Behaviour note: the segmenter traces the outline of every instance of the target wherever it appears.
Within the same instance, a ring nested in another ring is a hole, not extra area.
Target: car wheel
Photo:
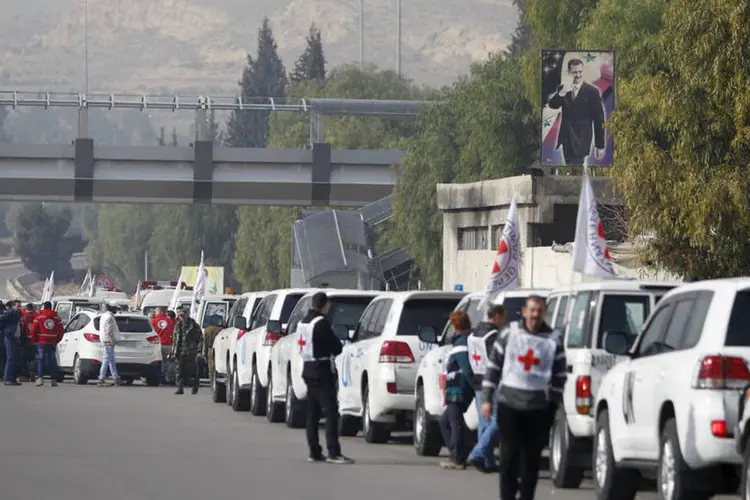
[[[212,402],[217,403],[226,402],[227,394],[226,384],[218,381],[217,376],[215,370],[211,377],[211,382]]]
[[[235,368],[233,371],[233,380],[232,384],[233,388],[232,395],[233,395],[231,408],[237,412],[244,411],[248,411],[250,404],[248,391],[240,388],[238,378],[238,372]]]
[[[266,393],[267,394],[266,403],[267,410],[266,415],[268,422],[275,423],[284,421],[285,411],[283,403],[278,403],[273,400],[273,383],[272,374],[269,374],[269,381]]]
[[[429,415],[425,407],[423,387],[421,385],[417,391],[416,405],[414,419],[414,431],[413,433],[414,445],[418,455],[423,456],[438,456],[443,445],[443,441],[438,422]]]
[[[711,495],[704,491],[700,491],[693,479],[694,475],[682,457],[675,421],[673,417],[665,423],[660,439],[660,448],[657,478],[657,490],[660,500],[699,500],[708,499]]]
[[[593,475],[595,486],[595,492],[597,500],[634,500],[637,493],[637,485],[640,478],[637,470],[619,468],[615,464],[609,432],[608,410],[604,410],[599,413],[596,423],[594,441],[593,464]]]
[[[742,473],[742,477],[741,496],[743,500],[750,500],[750,443],[746,441],[743,454]]]
[[[367,385],[364,388],[362,396],[363,406],[363,424],[362,424],[365,441],[369,443],[380,444],[387,443],[390,439],[390,428],[388,424],[373,421],[371,418],[369,398],[369,389]]]
[[[88,383],[88,378],[83,372],[82,361],[76,353],[74,360],[73,375],[74,382],[79,385],[84,385]]]
[[[149,387],[159,387],[161,383],[161,375],[160,371],[155,371],[155,372],[145,377],[146,385]]]
[[[290,374],[288,377],[285,402],[285,422],[288,428],[301,428],[305,427],[306,421],[306,410],[302,401],[298,400],[294,392]]]
[[[64,372],[60,369],[58,369],[58,373],[56,379],[57,382],[60,383],[64,382],[65,376]]]
[[[251,377],[251,385],[250,408],[251,413],[255,416],[263,416],[266,411],[266,394],[264,389],[260,383],[256,367],[254,367]]]
[[[573,465],[575,460],[575,441],[568,428],[566,415],[563,408],[558,408],[550,433],[549,440],[549,456],[550,472],[553,484],[558,488],[567,489],[578,489],[584,477],[584,468]]]

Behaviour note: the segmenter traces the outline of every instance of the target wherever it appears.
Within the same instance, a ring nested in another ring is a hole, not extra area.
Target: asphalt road
[[[29,272],[23,265],[18,264],[11,266],[0,266],[0,297],[4,298],[7,294],[5,288],[6,280],[15,279]],[[71,259],[71,263],[74,269],[84,269],[87,265],[85,256],[75,256]]]
[[[497,498],[497,475],[486,476],[474,471],[441,471],[435,458],[419,458],[405,438],[400,444],[368,445],[360,438],[346,438],[342,444],[344,453],[358,461],[355,465],[308,464],[303,431],[287,429],[283,424],[269,424],[266,419],[232,411],[224,404],[212,404],[205,386],[198,395],[175,396],[172,388],[74,386],[68,381],[57,388],[46,386],[0,387],[0,497],[4,500],[53,499],[162,500],[255,498],[259,499],[310,500],[454,499],[470,497],[474,500]],[[537,500],[593,499],[590,482],[579,491],[553,491],[548,480],[540,480]],[[656,499],[655,494],[640,494],[638,499]]]

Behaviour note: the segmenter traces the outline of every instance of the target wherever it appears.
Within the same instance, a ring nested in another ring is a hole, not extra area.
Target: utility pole
[[[400,77],[402,74],[402,53],[401,46],[402,32],[401,28],[402,22],[402,0],[396,0],[397,4],[397,64],[397,73]]]
[[[359,39],[360,49],[360,69],[363,70],[364,68],[364,0],[359,0]]]
[[[88,52],[88,0],[84,0],[84,96],[87,98],[89,91],[89,75]],[[78,138],[89,138],[89,123],[88,106],[84,104],[78,111]]]

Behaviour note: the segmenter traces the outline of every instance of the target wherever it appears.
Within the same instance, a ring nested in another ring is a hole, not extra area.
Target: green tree
[[[409,142],[400,170],[399,184],[396,189],[396,210],[395,225],[399,242],[406,245],[420,267],[421,279],[426,286],[440,288],[442,284],[442,215],[436,204],[436,183],[469,182],[517,175],[525,171],[539,156],[539,123],[532,104],[525,97],[526,90],[521,72],[522,58],[507,53],[495,54],[485,63],[474,66],[470,77],[459,82],[442,94],[441,103],[425,111],[418,120],[418,134],[414,140]]]
[[[313,81],[320,85],[324,83],[326,76],[326,61],[324,56],[321,32],[313,22],[306,38],[306,46],[305,50],[296,61],[294,70],[291,73],[289,79],[292,84],[297,84],[303,81]]]
[[[270,25],[269,20],[265,18],[258,35],[258,45],[256,58],[247,55],[248,63],[244,69],[239,83],[242,98],[246,103],[257,102],[257,98],[283,98],[286,81],[286,74],[284,66],[278,54],[277,47]],[[265,147],[268,141],[268,122],[271,112],[264,110],[243,110],[232,112],[227,127],[226,145],[237,147]]]
[[[47,210],[42,203],[30,203],[21,206],[15,224],[14,248],[26,268],[42,276],[46,276],[54,271],[58,280],[63,282],[71,279],[73,275],[70,259],[74,251],[74,241],[67,233],[72,219],[71,211],[67,210]]]
[[[631,79],[620,82],[618,107],[610,121],[618,153],[613,174],[616,186],[626,200],[632,236],[649,235],[642,257],[675,273],[706,278],[745,275],[750,271],[750,213],[750,180],[746,170],[750,160],[750,67],[745,63],[750,57],[750,12],[744,0],[676,0],[668,2],[663,18],[663,28],[654,41],[642,48],[653,62],[650,71],[640,71]]]

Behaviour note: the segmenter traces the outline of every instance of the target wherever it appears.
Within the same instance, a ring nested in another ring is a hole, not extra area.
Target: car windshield
[[[212,316],[220,316],[222,319],[222,324],[227,317],[227,312],[231,306],[228,302],[211,302],[206,304],[206,307],[202,323],[203,328],[210,326]]]
[[[147,333],[153,331],[150,322],[145,318],[129,316],[115,316],[115,318],[119,331],[123,333]],[[100,317],[94,318],[94,327],[98,332],[100,328]]]
[[[598,335],[598,345],[603,345],[603,337],[605,332],[610,331],[623,332],[633,339],[637,336],[646,320],[650,311],[650,297],[646,295],[606,294],[603,299],[600,316]]]
[[[437,333],[442,331],[451,314],[461,299],[459,298],[420,299],[408,300],[404,305],[397,331],[397,335],[402,336],[410,335],[414,336],[418,335],[420,327],[430,327]]]
[[[341,324],[346,325],[349,330],[354,330],[362,314],[369,304],[374,298],[364,296],[362,297],[331,297],[331,307],[328,316],[332,324]]]

